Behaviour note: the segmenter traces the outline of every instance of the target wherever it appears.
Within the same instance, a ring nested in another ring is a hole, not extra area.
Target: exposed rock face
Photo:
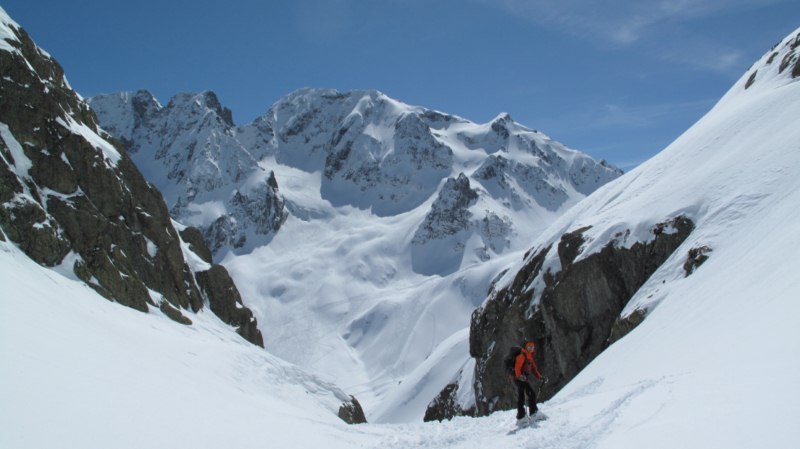
[[[461,173],[457,179],[449,178],[445,183],[427,215],[416,231],[412,243],[412,262],[414,271],[425,275],[450,273],[457,270],[462,259],[465,248],[465,243],[471,234],[467,232],[473,225],[473,215],[469,209],[478,199],[478,193],[471,188],[469,178]],[[433,251],[428,247],[437,247]]]
[[[351,396],[351,400],[342,404],[338,412],[338,417],[349,424],[358,424],[367,423],[366,417],[360,404],[355,397]]]
[[[423,419],[425,422],[449,420],[457,416],[476,416],[476,411],[475,407],[470,407],[466,409],[462,408],[457,399],[459,387],[459,383],[452,383],[447,385],[433,401],[428,405]]]
[[[487,159],[474,175],[491,191],[501,193],[509,198],[512,206],[516,209],[522,209],[526,207],[525,200],[516,191],[514,186],[522,186],[524,191],[542,207],[551,211],[556,210],[568,200],[569,195],[563,186],[555,186],[547,181],[547,172],[541,167],[522,164],[500,155],[493,155]]]
[[[241,296],[226,269],[220,265],[214,265],[209,270],[198,272],[196,276],[199,285],[209,301],[210,309],[225,322],[237,328],[237,332],[247,340],[263,347],[263,337],[257,327],[256,321],[251,310],[243,306]]]
[[[258,166],[257,155],[243,147],[237,139],[231,111],[223,107],[213,92],[177,94],[165,108],[147,91],[96,96],[89,101],[101,120],[103,127],[126,145],[137,165],[144,170],[149,180],[163,192],[172,216],[177,220],[200,228],[213,253],[227,247],[240,248],[249,240],[259,236],[269,238],[278,230],[288,216],[274,174]]]
[[[184,257],[181,238],[173,225],[161,194],[144,179],[124,150],[110,142],[98,126],[93,112],[70,88],[58,63],[35,45],[24,30],[9,20],[1,23],[0,66],[4,75],[0,82],[0,225],[4,235],[38,263],[72,273],[106,298],[144,312],[151,306],[160,307],[170,317],[185,324],[191,321],[182,315],[181,310],[197,311],[203,307],[203,296]],[[226,282],[221,275],[215,282]]]
[[[391,215],[408,210],[418,205],[434,193],[441,179],[449,175],[453,159],[453,153],[451,149],[435,139],[421,117],[415,114],[406,114],[398,119],[393,127],[394,149],[387,148],[386,144],[363,132],[366,126],[361,115],[353,116],[334,137],[325,163],[323,193],[334,201],[343,193],[352,198],[362,197],[360,207],[371,206],[376,215]],[[365,150],[374,157],[366,157]]]
[[[630,298],[687,237],[693,229],[693,223],[685,217],[678,217],[652,229],[652,238],[648,241],[635,243],[629,247],[620,246],[613,239],[598,252],[578,258],[582,249],[584,228],[563,235],[556,248],[560,270],[553,272],[544,268],[546,259],[553,247],[540,248],[528,258],[527,262],[508,286],[492,293],[484,305],[473,313],[470,332],[470,353],[476,359],[475,390],[477,413],[483,416],[497,410],[514,408],[516,394],[505,379],[502,363],[507,348],[529,338],[538,344],[537,363],[550,382],[542,387],[540,401],[549,398],[608,346],[616,323],[616,338],[635,323],[618,323],[618,317]],[[637,314],[635,320],[644,317]]]
[[[462,172],[457,179],[449,178],[440,192],[439,196],[432,206],[424,221],[417,230],[412,243],[421,244],[431,240],[452,236],[469,227],[471,215],[469,208],[478,198],[478,194],[470,188],[469,180]]]
[[[691,274],[704,263],[708,260],[709,256],[707,255],[712,252],[711,248],[707,246],[700,246],[700,247],[689,249],[687,260],[684,265],[684,270],[687,277]]]
[[[203,235],[199,229],[192,227],[188,227],[180,232],[180,235],[183,241],[189,244],[189,249],[201,258],[205,262],[210,264],[212,261],[212,256],[208,247],[203,239]]]

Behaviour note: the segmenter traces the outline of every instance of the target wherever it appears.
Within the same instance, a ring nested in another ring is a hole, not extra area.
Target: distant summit
[[[293,210],[302,216],[309,205],[287,200],[279,190],[284,181],[272,171],[277,164],[310,173],[322,172],[319,195],[333,207],[350,206],[370,211],[380,218],[415,210],[438,195],[446,180],[464,174],[476,188],[476,195],[494,204],[472,217],[472,231],[485,219],[506,221],[502,228],[513,234],[510,211],[537,209],[557,211],[619,175],[621,171],[561,145],[544,135],[518,124],[506,112],[484,125],[436,111],[408,105],[372,90],[346,92],[311,88],[298,90],[277,101],[263,116],[248,125],[234,127],[229,109],[222,107],[213,93],[177,94],[164,108],[146,91],[98,96],[89,100],[103,127],[128,145],[134,159],[148,177],[164,194],[174,219],[201,227],[214,253],[231,250],[242,253],[270,240]]]

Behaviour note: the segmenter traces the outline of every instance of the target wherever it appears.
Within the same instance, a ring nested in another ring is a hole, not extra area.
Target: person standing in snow
[[[527,403],[530,416],[534,415],[538,409],[536,403],[536,395],[528,380],[529,376],[533,375],[537,380],[544,380],[534,360],[535,348],[535,343],[531,341],[527,341],[523,346],[514,360],[514,383],[517,387],[518,392],[517,409],[517,420],[522,419],[526,417],[525,408],[525,398],[527,394]]]

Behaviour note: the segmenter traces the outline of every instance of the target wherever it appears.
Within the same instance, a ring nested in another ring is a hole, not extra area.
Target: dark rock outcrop
[[[479,195],[471,186],[469,178],[461,172],[457,178],[448,178],[424,220],[417,229],[412,240],[412,267],[415,272],[426,275],[438,274],[443,276],[454,272],[458,269],[464,253],[466,243],[470,236],[469,230],[485,225],[484,231],[488,234],[497,229],[502,230],[503,220],[493,215],[485,217],[486,223],[474,220],[469,208],[478,201]],[[498,239],[502,240],[506,236],[500,235]]]
[[[189,244],[190,250],[199,256],[205,263],[212,263],[212,255],[210,250],[203,239],[203,234],[198,228],[192,227],[188,227],[181,231],[180,230],[180,235],[183,240]]]
[[[709,259],[708,254],[713,251],[710,247],[706,246],[700,246],[702,247],[693,248],[688,251],[688,256],[686,261],[683,266],[685,273],[687,277],[692,274],[698,268]]]
[[[360,404],[355,397],[351,396],[349,401],[342,403],[338,412],[338,417],[349,424],[358,424],[367,423],[366,417]]]
[[[636,313],[626,322],[618,322],[619,315],[631,297],[688,236],[695,226],[688,218],[681,216],[654,227],[650,241],[633,243],[630,247],[618,246],[613,239],[598,252],[580,258],[586,227],[563,235],[556,248],[561,267],[559,272],[542,271],[552,246],[541,248],[532,256],[508,286],[492,293],[484,305],[473,313],[470,334],[470,353],[476,360],[474,388],[478,415],[485,415],[497,410],[513,408],[516,393],[509,385],[503,373],[502,361],[506,348],[527,339],[536,341],[540,350],[536,353],[537,364],[550,382],[542,386],[540,400],[548,399],[607,347],[611,338],[618,338],[626,329],[630,330],[645,315]]]
[[[611,345],[622,338],[643,322],[647,314],[646,310],[638,308],[626,316],[618,318],[615,322],[612,328],[611,333],[608,339],[608,345]]]
[[[237,333],[247,340],[259,346],[264,346],[262,335],[257,326],[257,322],[251,310],[243,306],[242,300],[239,292],[226,269],[220,265],[214,265],[208,270],[195,273],[198,283],[209,302],[210,308],[221,320],[237,328]]]
[[[456,178],[448,178],[432,206],[430,211],[415,233],[412,243],[419,244],[425,243],[430,240],[439,239],[451,236],[466,229],[470,223],[471,215],[469,208],[478,198],[478,194],[471,188],[469,178],[462,173]]]
[[[476,411],[475,407],[463,409],[456,399],[458,394],[459,387],[459,383],[451,383],[446,386],[439,394],[428,406],[423,419],[425,422],[449,420],[457,416],[476,416]]]

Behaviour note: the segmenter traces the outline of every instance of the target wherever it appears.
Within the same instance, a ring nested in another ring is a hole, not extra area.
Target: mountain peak
[[[229,108],[222,106],[216,94],[209,90],[198,93],[190,93],[186,92],[176,94],[170,101],[167,107],[169,109],[187,109],[194,110],[198,109],[201,111],[206,110],[210,110],[222,119],[223,123],[229,127],[234,127],[232,112]]]
[[[504,124],[513,123],[514,121],[510,114],[506,112],[502,112],[492,120],[491,123],[500,123]]]

